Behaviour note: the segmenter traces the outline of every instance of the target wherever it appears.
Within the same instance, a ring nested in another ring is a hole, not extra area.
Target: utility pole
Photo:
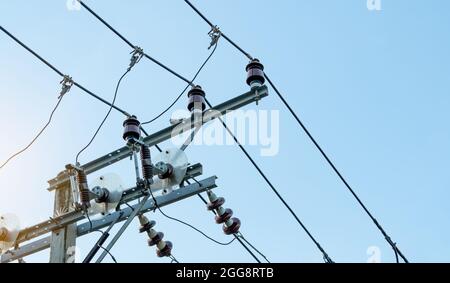
[[[74,256],[76,243],[77,231],[77,226],[75,222],[52,232],[51,236],[50,253],[50,263],[67,263],[69,258]],[[55,189],[54,204],[54,208],[53,215],[55,218],[62,214],[74,211],[73,204],[73,196],[71,183],[73,182],[72,177],[69,181],[59,186]],[[60,176],[65,173],[62,172],[58,175]]]

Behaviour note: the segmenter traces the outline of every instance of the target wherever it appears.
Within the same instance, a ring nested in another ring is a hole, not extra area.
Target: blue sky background
[[[414,262],[446,262],[450,261],[449,192],[450,94],[449,77],[450,73],[449,2],[444,0],[422,1],[382,0],[382,11],[368,11],[365,0],[265,1],[200,1],[193,2],[232,38],[265,64],[268,73],[329,155],[408,258]],[[270,97],[261,102],[259,109],[280,110],[280,153],[274,157],[260,157],[257,145],[248,149],[272,181],[336,262],[366,262],[368,246],[380,246],[382,262],[393,262],[394,255],[382,236],[298,127],[273,92]],[[129,48],[86,11],[67,11],[66,1],[16,1],[0,0],[0,23],[64,72],[105,99],[111,100],[116,82],[129,64]],[[219,187],[216,192],[227,199],[226,206],[232,208],[243,223],[242,232],[274,262],[322,262],[322,256],[238,149],[233,146],[193,146],[187,152],[191,162],[204,164],[204,177],[217,174]],[[46,191],[46,182],[75,159],[75,155],[88,141],[108,108],[75,88],[64,99],[51,126],[32,148],[0,172],[0,211],[18,214],[24,227],[45,219],[52,213],[53,195]],[[208,54],[208,26],[182,1],[138,1],[98,0],[86,2],[128,38],[147,52],[187,77],[191,77]],[[0,33],[0,118],[2,122],[1,161],[25,145],[45,122],[58,97],[60,78],[5,35]],[[146,120],[166,107],[186,84],[144,59],[124,81],[116,104]],[[194,231],[155,214],[149,216],[157,221],[157,226],[175,246],[173,252],[180,262],[252,262],[252,258],[236,243],[228,247],[217,246]],[[244,68],[248,60],[222,39],[216,54],[197,80],[207,92],[208,98],[215,104],[247,91]],[[133,223],[112,251],[119,262],[167,262],[156,257],[154,248],[147,247],[145,236],[137,233],[138,223]],[[197,197],[166,207],[167,214],[184,219],[222,241],[228,239]],[[94,144],[80,158],[84,163],[123,145],[121,138],[123,115],[113,112]],[[132,163],[126,160],[90,177],[106,172],[118,172],[129,187],[134,184]],[[87,254],[98,234],[79,238],[78,245],[82,255]],[[147,128],[151,132],[167,126],[169,114]],[[26,259],[31,262],[48,261],[48,250]],[[185,109],[186,100],[182,99],[175,109]]]

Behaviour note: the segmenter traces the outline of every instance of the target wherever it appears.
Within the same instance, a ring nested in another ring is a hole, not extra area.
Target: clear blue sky
[[[193,2],[232,38],[265,64],[266,69],[317,139],[409,259],[415,262],[450,262],[449,192],[450,128],[450,73],[449,2],[444,0],[423,1],[382,0],[382,11],[368,11],[365,0],[213,1],[200,0]],[[260,157],[258,146],[248,148],[269,177],[334,260],[338,262],[366,262],[368,246],[380,246],[382,262],[394,261],[393,253],[379,232],[339,181],[273,93],[261,103],[260,109],[281,110],[280,153],[274,157]],[[129,48],[86,11],[67,11],[66,1],[2,1],[0,5],[0,23],[62,70],[105,99],[112,99],[115,84],[129,63]],[[195,146],[188,149],[190,161],[204,164],[205,177],[217,174],[219,187],[216,191],[227,199],[226,206],[232,208],[243,223],[242,232],[274,262],[322,262],[321,255],[241,153],[237,147]],[[107,110],[105,106],[74,88],[65,98],[51,126],[33,147],[0,172],[0,211],[17,214],[25,226],[45,219],[52,214],[53,195],[46,191],[46,182],[74,160],[76,152],[88,141]],[[186,76],[191,77],[208,53],[208,26],[182,1],[138,1],[98,0],[86,2],[115,27],[147,52]],[[1,161],[27,143],[46,120],[60,89],[58,76],[4,35],[0,33],[0,118],[2,122]],[[185,84],[149,61],[143,60],[123,82],[116,104],[144,119],[151,118],[169,104]],[[227,247],[217,246],[193,231],[156,214],[151,217],[174,245],[173,254],[182,262],[251,262],[252,258],[237,244]],[[216,55],[198,79],[212,102],[217,103],[247,91],[244,68],[248,60],[224,41],[220,41]],[[222,242],[228,239],[197,197],[167,207],[165,212],[194,224]],[[137,233],[137,223],[133,223],[112,251],[119,262],[167,262],[156,257],[154,248],[147,247],[145,236]],[[123,115],[113,113],[95,142],[80,159],[86,162],[123,145],[121,137]],[[125,161],[102,172],[117,172],[130,187],[134,178],[131,162]],[[98,235],[79,238],[78,245],[83,256],[87,253]],[[169,114],[147,129],[154,132],[168,124]],[[26,259],[30,261],[48,261],[48,251]],[[175,109],[184,109],[187,102],[183,98]]]

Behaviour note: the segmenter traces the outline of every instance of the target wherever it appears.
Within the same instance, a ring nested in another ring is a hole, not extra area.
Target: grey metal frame
[[[224,115],[229,111],[235,110],[244,106],[260,100],[263,98],[268,96],[268,90],[267,86],[262,86],[229,100],[210,109],[205,111],[203,114],[202,125],[217,118],[217,114]],[[125,146],[90,162],[82,166],[87,174],[89,174],[99,170],[117,162],[131,156],[132,154],[131,150]],[[197,125],[190,122],[192,118],[188,118],[181,121],[179,124],[173,125],[150,135],[142,140],[143,142],[149,146],[153,146],[171,138],[175,129],[188,131]],[[67,172],[63,171],[59,176],[48,181],[50,186],[47,190],[51,191],[64,184],[69,181],[69,176]]]
[[[206,191],[216,188],[216,175],[203,180],[199,181],[200,185],[196,183],[193,183],[176,190],[169,194],[155,197],[159,206],[163,207]],[[16,248],[1,256],[1,263],[5,263],[13,261],[49,248],[51,237],[49,236]],[[37,230],[33,237],[39,236],[49,232],[52,230],[75,222],[84,219],[85,216],[80,212],[73,212],[54,219],[59,222],[59,227],[56,222],[50,221],[44,222],[39,225],[33,226]],[[102,220],[92,220],[92,230],[97,230],[108,226],[119,217],[118,223],[124,221],[134,212],[131,208],[125,206],[121,211],[117,211],[104,217]],[[89,233],[90,227],[90,223],[84,223],[77,226],[77,237],[85,235]],[[156,208],[152,200],[148,200],[142,208],[140,212],[144,213],[152,211]],[[132,206],[135,210],[139,204]]]

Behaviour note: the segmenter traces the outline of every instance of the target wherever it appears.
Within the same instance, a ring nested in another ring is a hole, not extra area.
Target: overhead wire
[[[212,57],[217,49],[218,43],[216,43],[212,51],[207,58],[202,64],[196,73],[193,78],[178,96],[167,108],[154,118],[146,122],[142,123],[142,125],[147,125],[152,123],[158,119],[166,113],[176,104],[186,91],[193,83],[196,79],[200,73]]]
[[[95,232],[101,233],[103,235],[101,236],[105,235],[105,233],[99,229],[93,230],[93,225],[92,221],[89,216],[89,213],[86,211],[85,215],[88,221],[89,225],[89,229],[88,233]],[[114,262],[115,263],[117,263],[117,261],[115,257],[113,256],[111,252],[101,245],[100,246],[97,242],[97,246],[105,251],[111,258]],[[111,225],[110,228],[112,227]],[[114,221],[113,223],[115,223]]]
[[[407,259],[400,250],[376,219],[368,209],[343,176],[309,131],[292,108],[278,89],[269,77],[265,71],[264,75],[269,84],[274,90],[283,103],[309,138],[320,152],[327,162],[338,176],[339,178],[350,192],[383,235],[390,246],[391,246],[395,253],[396,257],[401,256],[404,261],[408,263]],[[229,37],[222,33],[222,36],[233,46],[249,59],[251,60],[255,59],[251,55],[229,38]],[[211,21],[204,16],[189,0],[184,0],[184,2],[188,4],[210,27],[214,27]]]
[[[0,30],[10,37],[11,39],[21,46],[47,66],[60,76],[65,78],[65,75],[58,69],[53,65],[51,64],[28,46],[7,30],[4,27],[0,26]],[[98,100],[103,103],[111,107],[111,106],[116,110],[128,117],[131,115],[117,106],[113,105],[107,101],[86,88],[79,83],[77,81],[73,80],[73,85],[77,87],[87,94]]]
[[[125,76],[129,73],[131,69],[130,68],[122,75],[117,83],[113,99],[110,107],[107,113],[100,124],[96,130],[94,134],[86,146],[85,146],[78,152],[76,156],[76,160],[75,164],[79,164],[79,158],[82,153],[91,145],[101,129],[108,118],[112,110],[115,103],[120,85]]]
[[[292,216],[313,242],[322,254],[327,263],[333,263],[333,261],[325,250],[308,229],[293,210],[271,182],[266,175],[247,151],[237,138],[229,128],[220,116],[218,119],[226,130],[230,135],[241,150],[254,167],[265,181],[278,198],[288,210]],[[212,107],[211,103],[205,98],[207,104],[211,109]]]
[[[86,10],[103,24],[115,34],[123,41],[132,48],[135,48],[135,45],[134,45],[125,37],[114,28],[100,16],[81,0],[77,0]],[[191,82],[187,79],[181,75],[154,58],[146,53],[143,53],[144,57],[148,59],[161,67],[175,76],[184,81],[187,83],[191,84]]]
[[[51,112],[51,113],[47,122],[44,126],[38,133],[31,141],[28,145],[11,156],[5,161],[4,161],[0,167],[0,170],[4,168],[9,162],[30,148],[42,134],[48,127],[52,121],[54,114],[60,105],[61,102],[64,96],[65,95],[61,95],[58,99],[57,103]]]

